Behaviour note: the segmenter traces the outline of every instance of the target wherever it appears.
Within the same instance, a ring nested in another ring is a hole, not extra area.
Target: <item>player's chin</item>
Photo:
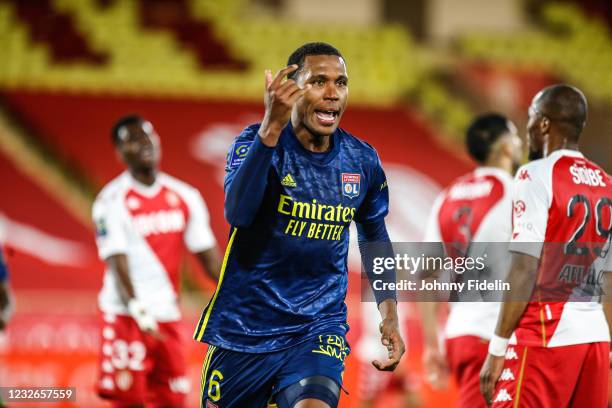
[[[315,134],[319,136],[326,137],[330,136],[335,132],[338,127],[338,122],[335,122],[337,123],[327,125],[323,125],[319,123],[314,123],[311,127]]]

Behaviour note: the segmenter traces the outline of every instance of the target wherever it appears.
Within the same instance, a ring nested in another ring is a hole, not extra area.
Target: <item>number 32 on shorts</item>
[[[221,397],[221,385],[220,383],[224,378],[222,373],[218,370],[213,370],[211,374],[208,382],[208,386],[207,395],[213,402],[217,402]]]

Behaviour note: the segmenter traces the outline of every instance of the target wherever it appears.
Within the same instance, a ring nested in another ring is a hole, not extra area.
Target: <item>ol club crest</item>
[[[356,173],[341,173],[342,181],[342,194],[352,199],[353,198],[358,196],[360,192],[360,174]]]

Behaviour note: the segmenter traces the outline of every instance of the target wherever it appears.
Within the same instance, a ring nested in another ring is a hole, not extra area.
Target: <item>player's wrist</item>
[[[259,130],[258,135],[261,141],[265,146],[269,147],[273,147],[277,144],[283,129],[284,125],[279,124],[273,121],[269,121],[268,119],[264,119],[261,125]]]
[[[509,338],[505,338],[498,336],[494,334],[489,343],[488,349],[488,353],[492,355],[498,357],[504,357],[509,343]]]
[[[258,144],[264,149],[271,149],[275,148],[280,138],[280,132],[278,136],[269,136],[265,137],[258,133],[258,135],[256,136],[258,140]]]
[[[379,311],[383,320],[398,320],[397,309],[397,303],[396,299],[392,298],[387,298],[379,303],[378,306]]]

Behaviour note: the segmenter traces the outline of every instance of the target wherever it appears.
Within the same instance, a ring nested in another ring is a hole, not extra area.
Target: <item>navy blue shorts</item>
[[[202,371],[201,398],[203,407],[236,408],[263,408],[275,401],[274,396],[284,389],[306,378],[314,376],[322,376],[333,379],[341,388],[345,357],[350,353],[350,349],[343,336],[335,335],[320,335],[284,350],[268,353],[243,353],[210,346],[205,358]]]

